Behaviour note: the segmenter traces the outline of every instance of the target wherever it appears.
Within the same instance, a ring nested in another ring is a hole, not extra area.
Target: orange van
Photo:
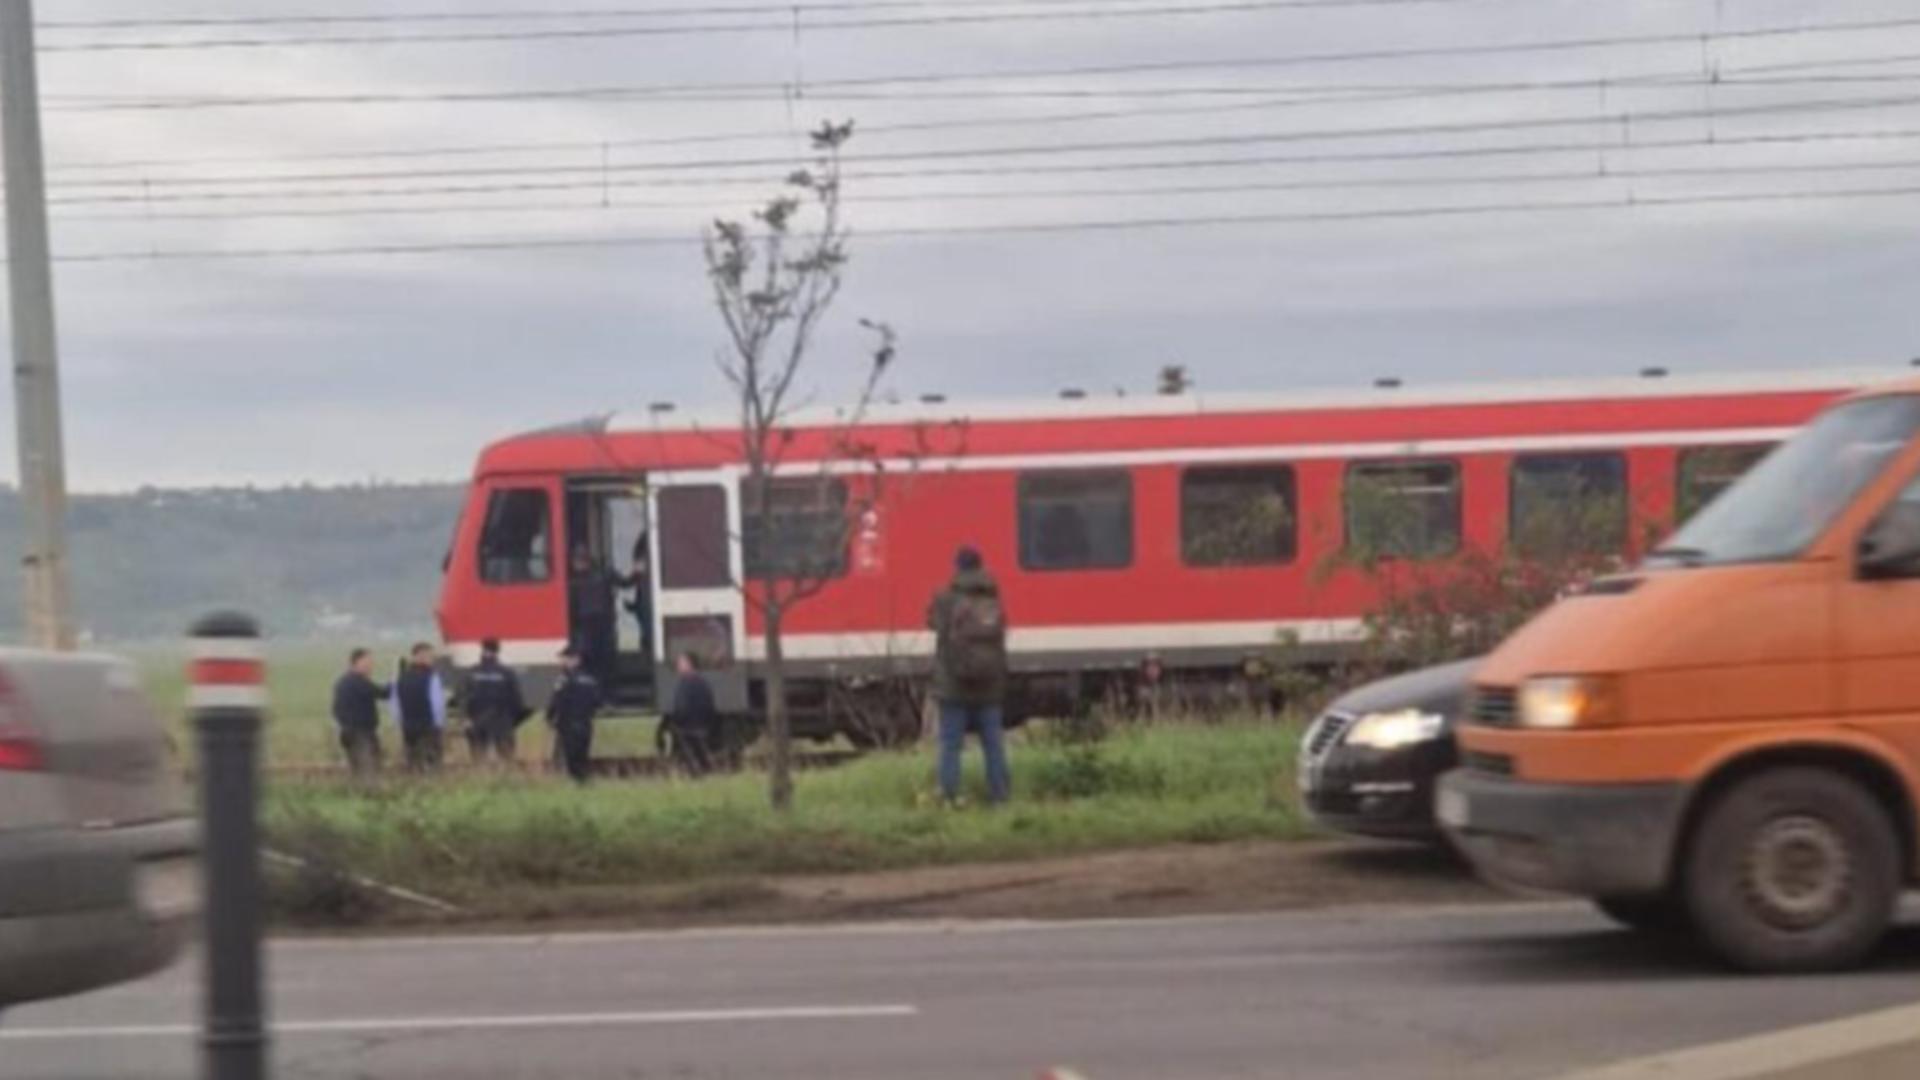
[[[1463,766],[1441,780],[1435,812],[1452,839],[1485,876],[1503,884],[1584,895],[1617,920],[1639,928],[1690,928],[1731,963],[1758,971],[1833,969],[1863,961],[1885,935],[1903,889],[1920,879],[1916,810],[1920,797],[1920,380],[1850,396],[1828,408],[1652,553],[1635,572],[1602,580],[1544,612],[1504,643],[1476,673],[1474,699],[1459,734]]]

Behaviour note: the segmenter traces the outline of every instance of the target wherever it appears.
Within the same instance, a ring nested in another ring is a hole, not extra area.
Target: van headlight
[[[1344,740],[1345,744],[1380,750],[1392,750],[1439,738],[1446,729],[1446,718],[1441,714],[1414,709],[1363,714]]]
[[[1603,726],[1614,722],[1618,708],[1618,696],[1613,678],[1598,676],[1548,676],[1529,679],[1522,685],[1519,696],[1519,725],[1524,728],[1546,730],[1562,730],[1585,727]]]

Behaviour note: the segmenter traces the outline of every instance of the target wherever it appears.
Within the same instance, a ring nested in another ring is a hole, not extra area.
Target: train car
[[[642,567],[630,595],[645,620],[620,617],[599,658],[621,704],[645,710],[671,691],[668,658],[690,650],[704,659],[724,709],[751,718],[764,706],[762,617],[750,582],[763,566],[825,555],[818,592],[787,613],[783,636],[796,734],[880,744],[916,732],[932,645],[924,614],[961,544],[978,548],[1003,587],[1014,676],[1010,720],[1079,704],[1156,674],[1225,687],[1283,638],[1331,652],[1355,640],[1380,596],[1375,578],[1338,557],[1363,546],[1406,560],[1443,559],[1516,542],[1516,523],[1575,484],[1619,505],[1618,548],[1630,554],[1642,521],[1669,524],[1706,500],[1831,398],[1893,374],[1884,370],[1675,377],[1652,371],[1633,378],[1419,389],[1388,383],[1356,392],[1087,398],[972,407],[936,400],[876,406],[852,426],[830,411],[795,418],[762,520],[747,520],[741,440],[725,418],[683,419],[665,406],[506,438],[481,453],[448,558],[437,618],[454,664],[473,664],[484,639],[502,640],[506,662],[539,672],[607,610],[612,577]],[[1362,494],[1413,524],[1386,537],[1358,504]]]

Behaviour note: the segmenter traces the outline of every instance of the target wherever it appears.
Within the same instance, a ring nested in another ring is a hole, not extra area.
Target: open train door
[[[663,706],[672,700],[674,688],[673,658],[686,651],[698,656],[723,713],[744,714],[749,706],[746,673],[741,661],[746,625],[743,595],[736,586],[741,574],[738,486],[730,472],[715,471],[654,474],[651,487],[655,615],[654,640],[661,643],[659,683]]]

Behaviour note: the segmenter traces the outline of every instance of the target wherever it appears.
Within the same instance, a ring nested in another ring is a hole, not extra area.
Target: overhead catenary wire
[[[1506,214],[1559,213],[1653,209],[1672,207],[1819,201],[1920,196],[1920,184],[1881,187],[1814,190],[1809,189],[1668,196],[1637,195],[1558,201],[1528,201],[1352,210],[1151,217],[950,226],[915,226],[861,230],[863,239],[952,238],[1164,230],[1194,228],[1320,224],[1450,218]],[[217,249],[159,249],[59,254],[53,261],[68,264],[322,258],[440,254],[475,254],[504,251],[607,249],[668,246],[693,247],[701,242],[698,237],[683,235],[644,235],[561,237]]]
[[[1639,126],[1712,117],[1716,120],[1869,110],[1920,105],[1920,92],[1897,95],[1777,102],[1745,106],[1691,107],[1606,115],[1583,114],[1414,124],[1295,129],[1282,131],[983,147],[949,148],[844,155],[842,163],[855,168],[868,163],[1042,157],[1245,145],[1479,134],[1612,125],[1625,120]],[[371,182],[401,179],[594,175],[789,168],[795,163],[791,155],[743,158],[697,158],[595,165],[535,165],[220,176],[117,177],[76,181],[63,186],[62,190],[139,189],[138,201],[159,201],[175,197],[181,187],[256,187],[277,184],[323,182]]]
[[[1637,138],[1633,144],[1590,140],[1480,146],[1368,151],[1330,151],[1223,158],[1179,158],[1148,161],[1032,164],[847,171],[842,180],[856,182],[1059,175],[1095,175],[1304,165],[1450,161],[1549,155],[1607,155],[1687,149],[1783,146],[1799,144],[1920,138],[1920,128],[1781,133],[1747,136],[1700,135],[1672,138]],[[52,205],[152,204],[278,200],[305,201],[378,198],[406,198],[699,187],[769,187],[781,183],[781,176],[766,174],[754,176],[680,176],[634,180],[589,179],[460,185],[419,185],[368,189],[318,188],[263,193],[237,192],[63,196],[49,198]]]
[[[1845,22],[1721,30],[1708,35],[1667,32],[1519,42],[1438,45],[1231,59],[1193,59],[982,72],[927,72],[808,81],[808,95],[865,88],[936,85],[967,81],[1082,77],[1212,70],[1262,69],[1433,58],[1539,54],[1591,49],[1698,44],[1702,39],[1741,40],[1920,28],[1920,16]],[[535,89],[293,95],[203,95],[168,98],[61,98],[49,110],[91,112],[185,110],[189,109],[477,103],[481,102],[659,98],[686,101],[689,96],[750,93],[783,94],[790,89],[786,84],[763,82],[714,82]]]
[[[125,17],[38,20],[36,25],[43,31],[77,31],[227,28],[245,26],[308,25],[373,25],[659,19],[747,14],[789,15],[797,9],[805,16],[822,12],[926,10],[988,6],[1015,9],[1090,6],[1102,0],[797,0],[791,3],[733,3],[671,4],[643,7],[559,7],[462,11],[426,10],[355,13],[330,12],[288,13],[268,15]],[[1383,6],[1379,0],[1271,0],[1277,6],[1309,8],[1371,8]],[[1153,5],[1160,0],[1104,0],[1110,6]]]
[[[794,7],[781,17],[755,22],[657,26],[598,26],[594,27],[443,31],[408,34],[355,33],[320,36],[272,35],[249,37],[83,41],[42,45],[40,51],[48,53],[151,52],[225,50],[234,49],[555,43],[635,38],[662,38],[779,33],[791,33],[804,7]],[[1182,17],[1289,10],[1456,4],[1473,0],[1203,0],[1193,3],[992,12],[975,11],[920,15],[873,16],[803,20],[806,33],[997,24]]]
[[[1523,186],[1641,180],[1719,178],[1739,176],[1807,175],[1920,170],[1920,157],[1871,161],[1684,166],[1613,166],[1602,161],[1586,168],[1544,172],[1519,172],[1413,176],[1346,176],[1298,180],[1010,190],[937,190],[848,194],[846,205],[1152,198],[1227,194],[1462,187]],[[716,199],[566,202],[302,208],[273,210],[128,212],[103,214],[61,214],[60,220],[82,222],[230,221],[460,214],[575,213],[590,215],[641,210],[712,210]],[[1920,128],[1905,134],[1920,139]]]
[[[1669,90],[1712,85],[1733,87],[1786,85],[1750,77],[1767,73],[1920,61],[1918,53],[1746,65],[1704,76],[1694,69],[1618,74],[1607,77],[1508,81],[1471,84],[1343,84],[1276,88],[1270,97],[1253,100],[1164,106],[1133,104],[1120,107],[1034,115],[1000,115],[858,125],[862,137],[987,128],[991,129],[1136,119],[1169,116],[1222,115],[1270,108],[1382,103],[1442,93],[1464,94],[1561,90]],[[303,161],[405,160],[422,158],[499,156],[543,152],[594,152],[647,146],[714,145],[742,142],[792,141],[792,128],[588,140],[495,142],[421,147],[319,151],[275,154],[128,158],[50,164],[50,173],[64,173]],[[1796,84],[1844,80],[1844,76],[1808,75],[1789,80]],[[1885,81],[1920,81],[1918,72],[1882,76]],[[1362,98],[1358,95],[1376,91],[1380,96]]]

